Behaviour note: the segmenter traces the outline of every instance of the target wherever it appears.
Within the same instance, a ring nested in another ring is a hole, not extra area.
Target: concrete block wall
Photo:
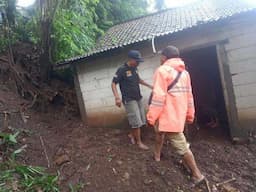
[[[215,25],[205,28],[201,27],[201,29],[198,28],[191,32],[192,31],[182,34],[178,34],[173,36],[168,40],[165,39],[159,42],[159,49],[166,45],[166,43],[175,45],[182,50],[184,50],[209,43],[225,40],[229,42],[225,44],[225,48],[229,69],[231,74],[236,106],[239,125],[238,126],[243,129],[253,130],[256,131],[256,56],[256,26],[255,24],[256,12],[242,16],[238,16],[232,19],[227,20]]]
[[[234,86],[234,92],[235,94],[237,111],[240,125],[243,128],[248,129],[248,131],[256,131],[256,68],[256,35],[255,37],[256,27],[255,22],[250,22],[253,20],[249,19],[250,20],[238,22],[233,26],[233,30],[237,32],[232,35],[229,39],[229,44],[226,45],[226,49],[232,77],[232,81]],[[255,14],[253,18],[256,18]]]
[[[84,103],[86,110],[86,114],[80,114],[86,117],[88,124],[92,127],[97,126],[104,127],[108,127],[117,126],[124,123],[126,121],[125,114],[123,107],[119,108],[115,106],[115,101],[112,93],[111,86],[111,82],[114,75],[119,65],[125,62],[117,57],[111,58],[112,57],[100,60],[94,61],[86,65],[77,65],[76,70],[78,74],[78,78]]]
[[[160,39],[156,39],[156,46],[159,51],[167,45],[172,44],[183,50],[217,41],[228,40],[225,46],[230,72],[231,73],[237,111],[241,127],[249,128],[254,126],[256,115],[256,106],[255,102],[256,96],[256,37],[255,35],[256,29],[255,21],[256,13],[240,16],[214,24],[199,27],[194,29],[179,33]],[[91,126],[112,126],[122,124],[126,120],[124,108],[116,108],[110,86],[112,78],[117,68],[125,62],[126,56],[128,50],[134,48],[138,49],[138,45],[123,49],[122,48],[121,53],[109,55],[108,57],[100,58],[89,63],[82,64],[77,66],[78,77],[89,123]],[[153,71],[159,66],[159,55],[152,54],[151,42],[148,42],[139,48],[146,61],[139,67],[139,71],[141,78],[152,84]],[[147,87],[141,87],[145,105],[146,105],[150,91]]]

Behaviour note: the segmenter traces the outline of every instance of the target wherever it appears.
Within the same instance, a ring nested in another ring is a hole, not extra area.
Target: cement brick
[[[173,39],[170,43],[171,43],[177,46],[181,49],[182,49],[195,46],[200,45],[211,42],[213,42],[221,40],[228,39],[249,33],[251,34],[255,33],[254,21],[248,18],[248,22],[242,22],[238,24],[232,24],[218,25],[214,27],[210,28],[203,28],[197,31],[196,30],[185,37]]]
[[[255,23],[256,22],[252,19],[247,18],[247,21],[240,21],[239,23],[233,24],[228,24],[224,26],[223,26],[222,30],[225,34],[225,36],[229,36],[227,37],[231,38],[247,34],[254,33],[255,33],[256,28]]]
[[[141,65],[140,63],[139,70],[142,71],[143,71],[149,68],[150,68],[154,69],[160,65],[160,55],[156,55],[153,57],[151,57],[147,59],[146,57],[145,60]]]
[[[253,57],[242,60],[240,60],[235,62],[231,62],[230,65],[230,70],[232,74],[235,73],[240,73],[252,71],[256,71],[256,53]]]
[[[113,78],[118,69],[118,68],[122,66],[122,64],[118,64],[116,65],[112,66],[114,65],[109,66],[107,70],[108,70],[109,76],[109,77]]]
[[[121,113],[125,113],[125,109],[124,106],[121,106],[120,108],[113,104],[110,106],[104,106],[91,108],[87,113],[88,115],[96,113],[106,112],[117,113],[115,114]]]
[[[98,80],[102,79],[110,77],[109,76],[108,69],[107,71],[104,67],[103,69],[88,73],[86,73],[86,78],[89,80]]]
[[[116,107],[117,109],[117,106],[115,106],[115,99],[113,95],[112,96],[108,96],[102,99],[104,107]]]
[[[87,111],[87,115],[93,114],[96,113],[103,112],[106,110],[104,108],[100,107],[93,107],[95,108],[91,108]],[[87,109],[88,109],[88,108],[87,107]]]
[[[227,51],[228,58],[231,63],[235,61],[235,62],[254,57],[256,52],[256,45],[251,45],[253,46],[250,46],[242,48],[229,51]]]
[[[86,92],[96,90],[100,88],[99,82],[97,81],[91,80],[93,81],[85,81],[81,82],[81,88],[82,92]]]
[[[251,32],[253,33],[247,33],[237,36],[230,38],[229,39],[229,43],[225,45],[226,50],[229,51],[237,49],[240,49],[242,47],[247,47],[251,46],[256,45],[256,39],[255,32]],[[256,32],[256,27],[255,30]]]
[[[249,72],[239,73],[239,74],[232,76],[233,85],[235,86],[237,85],[241,85],[252,84],[256,83],[256,73],[255,71],[251,71]]]
[[[146,79],[153,79],[154,69],[152,68],[146,68],[148,69],[140,70],[139,74],[141,79],[145,80]]]
[[[94,109],[98,109],[99,108],[100,109],[103,105],[102,106],[103,103],[101,99],[97,99],[99,100],[91,100],[85,101],[86,111],[89,112],[90,112],[90,110]],[[85,96],[84,97],[85,99]]]
[[[235,93],[236,91],[237,93],[239,98],[240,97],[255,96],[255,102],[256,100],[256,83],[252,84],[249,84],[237,86],[234,86]]]
[[[107,77],[109,78],[103,78],[105,79],[98,80],[99,85],[101,89],[103,88],[107,88],[111,89],[112,77]]]
[[[256,107],[252,107],[250,108],[242,109],[238,109],[238,115],[240,120],[248,119],[252,119],[255,120],[256,114]]]
[[[107,97],[112,97],[113,95],[111,88],[110,87],[108,88],[104,88],[96,90],[89,91],[85,92],[83,92],[84,98],[84,99],[86,102],[92,100],[96,100],[101,99]]]
[[[237,102],[236,105],[237,103],[237,108],[240,109],[255,108],[256,106],[256,101],[255,103],[256,97],[256,96],[249,96],[245,97],[241,97],[237,98]]]
[[[82,91],[86,92],[89,91],[97,90],[108,87],[109,88],[111,88],[111,84],[112,78],[108,77],[107,78],[101,79],[96,79],[88,81],[85,81],[81,82]]]
[[[108,71],[109,69],[109,73],[110,75],[109,76],[113,78],[118,68],[109,68]]]
[[[79,75],[82,80],[85,81],[89,81],[103,79],[109,77],[109,73],[107,69],[104,66],[102,69],[98,69],[98,71],[95,67],[95,71],[91,70],[91,71],[84,70],[86,71],[80,72],[80,74]]]

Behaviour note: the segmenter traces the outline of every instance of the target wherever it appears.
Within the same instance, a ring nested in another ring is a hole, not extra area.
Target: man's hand
[[[116,96],[115,101],[117,107],[121,107],[122,100],[121,102],[121,100],[118,96],[117,98]]]
[[[154,124],[151,122],[147,121],[147,127],[152,128],[154,127]]]
[[[185,122],[189,125],[193,124],[195,122],[192,120],[188,120]]]
[[[152,128],[154,126],[152,125],[151,125],[148,121],[147,123],[147,127]]]
[[[155,132],[155,133],[159,133],[159,124],[157,120],[155,123],[154,123],[147,121],[147,125],[149,128],[153,128]]]

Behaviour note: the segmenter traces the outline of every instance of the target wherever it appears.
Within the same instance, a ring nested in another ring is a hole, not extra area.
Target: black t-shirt
[[[140,92],[139,81],[140,79],[137,71],[137,67],[132,67],[128,66],[126,63],[119,68],[118,69],[113,79],[113,82],[117,84],[119,83],[120,88],[122,96],[122,99],[124,103],[132,100],[140,100],[142,97]]]

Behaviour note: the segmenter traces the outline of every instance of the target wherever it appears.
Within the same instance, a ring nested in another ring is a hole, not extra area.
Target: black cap
[[[144,62],[144,59],[142,57],[140,52],[136,50],[130,50],[128,54],[128,57],[132,59],[136,60],[136,62],[141,63],[139,62]]]
[[[180,57],[179,49],[177,47],[173,46],[168,46],[162,50],[161,53],[163,55],[167,57],[167,59],[176,58]]]

